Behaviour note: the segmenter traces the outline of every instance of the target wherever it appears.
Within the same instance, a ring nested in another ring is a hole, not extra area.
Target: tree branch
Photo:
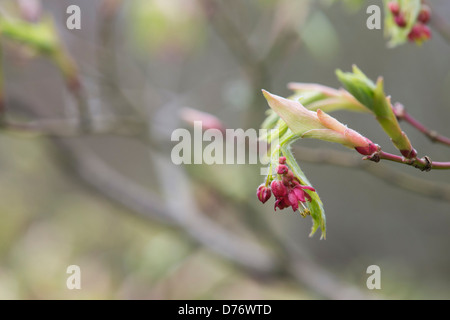
[[[450,43],[450,24],[436,11],[438,10],[432,10],[432,17],[430,21],[431,26],[443,37],[446,42]],[[432,7],[430,2],[428,2],[428,6]]]
[[[348,168],[356,168],[364,171],[376,177],[387,184],[425,196],[439,200],[450,201],[450,184],[440,183],[416,177],[406,173],[400,172],[382,164],[375,165],[369,162],[363,162],[360,158],[352,153],[328,149],[323,149],[311,148],[295,145],[294,148],[296,158],[300,161],[322,165],[326,164]]]
[[[90,125],[88,129],[82,126],[82,123],[79,118],[49,119],[40,119],[23,122],[8,119],[0,120],[0,128],[9,133],[24,134],[28,134],[32,136],[42,135],[52,137],[66,137],[88,135],[105,135],[109,134],[129,136],[135,136],[143,131],[144,123],[140,120],[134,117],[97,115],[89,118]]]
[[[450,169],[450,162],[434,162],[427,156],[421,159],[415,158],[408,159],[404,157],[392,154],[380,150],[369,156],[363,158],[366,160],[370,160],[375,162],[379,162],[381,160],[386,160],[398,163],[409,165],[419,169],[422,171],[431,171],[432,169],[437,170],[446,170]]]
[[[429,129],[407,112],[404,106],[400,103],[396,103],[393,107],[394,113],[399,120],[402,120],[408,123],[419,131],[425,135],[433,142],[435,142],[450,146],[450,138],[443,136],[439,134],[434,130]]]

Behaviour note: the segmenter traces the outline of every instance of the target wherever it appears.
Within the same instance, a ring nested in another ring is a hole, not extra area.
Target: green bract
[[[384,91],[383,80],[380,76],[376,84],[369,79],[358,67],[353,66],[353,73],[345,73],[340,70],[335,71],[339,80],[352,95],[372,112],[386,133],[390,136],[393,143],[400,151],[412,151],[412,146],[406,134],[402,131],[392,108],[390,97],[386,97]]]

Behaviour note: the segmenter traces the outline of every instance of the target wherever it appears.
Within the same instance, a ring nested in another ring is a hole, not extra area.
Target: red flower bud
[[[426,40],[431,39],[432,35],[431,34],[431,30],[428,26],[424,25],[422,27],[422,38]]]
[[[414,149],[410,150],[402,150],[400,151],[401,153],[404,157],[409,159],[417,157],[417,151]]]
[[[421,23],[416,23],[413,27],[408,35],[408,39],[411,41],[415,41],[419,42],[430,39],[431,37],[431,31],[428,26],[425,25]]]
[[[286,159],[287,161],[286,157],[283,156],[279,158],[279,164],[286,164]]]
[[[277,168],[277,173],[280,175],[284,175],[288,173],[289,171],[288,167],[285,165],[279,165]]]
[[[299,204],[312,200],[311,196],[305,191],[315,192],[314,188],[306,185],[302,185],[297,177],[295,177],[293,173],[286,165],[280,164],[277,168],[278,173],[287,172],[283,174],[282,180],[273,180],[269,188],[264,185],[259,186],[257,194],[260,201],[264,203],[270,198],[272,191],[276,199],[274,207],[275,212],[278,209],[282,210],[291,207],[295,213],[299,208]]]
[[[225,132],[225,127],[222,123],[220,119],[215,116],[211,114],[194,109],[187,107],[181,108],[180,115],[182,120],[191,125],[195,125],[197,121],[201,123],[203,130],[214,129],[221,130],[219,131]]]
[[[271,194],[272,194],[271,190],[263,184],[263,185],[260,186],[257,191],[257,196],[259,200],[260,201],[264,204],[265,203],[271,198]]]
[[[282,181],[282,182],[285,186],[290,187],[294,182],[293,178],[289,176],[289,173],[291,173],[291,170],[287,175],[283,176]]]
[[[287,192],[287,188],[286,187],[282,182],[283,181],[276,180],[272,182],[271,187],[272,190],[274,195],[276,198],[280,198],[286,196]]]
[[[289,171],[284,175],[283,179],[283,183],[288,184],[290,184],[294,179],[294,175],[292,171],[291,170],[287,170]]]
[[[398,3],[396,2],[389,2],[388,5],[388,7],[391,12],[394,16],[398,16],[400,13],[400,7]]]
[[[407,23],[405,18],[402,14],[398,14],[400,15],[394,17],[394,22],[401,28],[402,28],[406,27]]]
[[[369,156],[375,153],[378,149],[377,145],[376,145],[368,139],[367,138],[368,145],[363,147],[356,147],[355,150],[361,154],[364,155]]]
[[[17,0],[18,4],[21,11],[21,13],[24,19],[29,22],[38,22],[42,14],[42,5],[40,1],[36,0]]]
[[[428,6],[424,5],[423,5],[421,10],[418,16],[418,21],[419,21],[425,24],[428,23],[431,17],[431,10]]]

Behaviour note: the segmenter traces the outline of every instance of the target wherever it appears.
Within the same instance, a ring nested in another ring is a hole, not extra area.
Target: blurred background
[[[76,0],[4,1],[0,1],[1,20],[22,19],[39,27],[41,22],[53,20],[63,58],[46,49],[30,50],[29,45],[2,38],[4,98],[5,107],[0,138],[0,299],[318,299],[373,298],[374,293],[366,288],[367,266],[379,265],[382,273],[381,289],[374,294],[387,299],[450,298],[450,259],[448,247],[450,240],[450,172],[423,172],[392,163],[365,163],[355,153],[321,141],[297,141],[294,150],[303,170],[321,195],[327,216],[327,241],[308,237],[312,222],[289,210],[274,212],[271,204],[261,205],[254,194],[263,177],[259,176],[260,165],[202,165],[174,166],[170,159],[172,131],[177,128],[193,129],[181,116],[186,107],[213,114],[228,128],[259,128],[268,107],[260,92],[262,88],[279,95],[289,96],[288,81],[319,83],[339,88],[334,69],[350,70],[355,63],[372,79],[382,75],[393,101],[401,101],[412,115],[442,134],[450,135],[450,46],[447,38],[433,30],[433,39],[422,46],[408,44],[388,50],[382,30],[367,30],[366,6],[380,1],[202,0]],[[334,116],[392,152],[396,151],[373,118],[367,115],[339,112]],[[433,143],[406,124],[402,125],[418,152],[437,161],[449,161],[450,149]],[[81,30],[68,30],[66,8],[74,3],[81,8]],[[67,290],[67,266],[78,265],[81,269],[81,290]],[[450,2],[443,0],[432,0],[433,10],[450,24]]]

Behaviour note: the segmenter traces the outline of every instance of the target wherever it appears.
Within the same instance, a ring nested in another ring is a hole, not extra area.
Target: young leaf
[[[401,129],[397,119],[393,111],[389,96],[387,98],[384,90],[383,79],[380,77],[375,85],[360,69],[353,65],[353,73],[345,73],[339,70],[336,72],[339,79],[347,90],[359,101],[365,105],[375,115],[377,120],[391,139],[394,145],[403,153],[409,154],[413,149],[411,144],[407,136]]]
[[[325,213],[322,202],[317,192],[307,192],[311,196],[311,200],[308,204],[308,208],[313,221],[312,231],[311,229],[310,237],[312,237],[319,228],[322,232],[321,239],[326,239],[326,218]],[[285,145],[281,147],[282,154],[286,157],[286,161],[296,177],[300,180],[301,184],[313,187],[301,169],[294,157],[290,149],[289,143]]]
[[[300,103],[292,100],[286,99],[263,90],[263,93],[270,106],[284,121],[292,131],[295,135],[301,135],[306,132],[313,129],[326,129],[326,127],[321,124],[315,112],[308,110]]]

